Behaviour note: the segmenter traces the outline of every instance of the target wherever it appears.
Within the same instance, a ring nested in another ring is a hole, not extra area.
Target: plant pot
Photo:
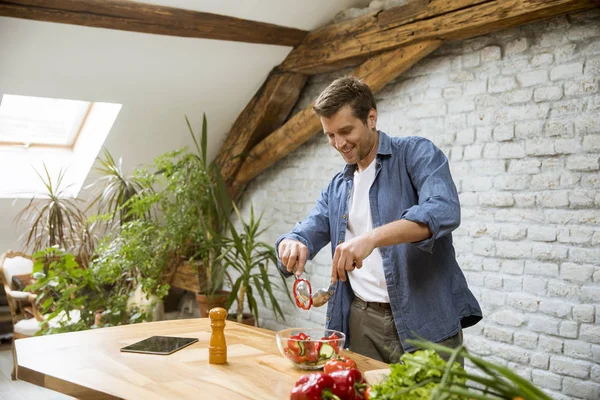
[[[104,310],[97,310],[95,313],[95,325],[99,328],[103,327],[104,325],[104,321],[103,323],[102,319],[104,312]]]
[[[242,325],[243,324],[251,326],[257,326],[256,321],[253,314],[248,313],[243,313]],[[237,322],[237,314],[233,313],[229,315],[228,316],[227,320]]]
[[[220,307],[225,308],[230,292],[226,291],[218,291],[213,294],[209,295],[198,293],[196,294],[196,298],[198,302],[199,306],[200,312],[201,317],[206,318],[208,317],[208,313],[212,308],[216,307]]]

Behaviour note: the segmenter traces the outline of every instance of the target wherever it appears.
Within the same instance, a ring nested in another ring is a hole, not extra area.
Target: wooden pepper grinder
[[[224,334],[225,320],[227,316],[227,311],[223,308],[218,307],[210,309],[209,313],[210,321],[212,331],[209,344],[209,364],[223,364],[227,362],[227,350],[225,336]]]

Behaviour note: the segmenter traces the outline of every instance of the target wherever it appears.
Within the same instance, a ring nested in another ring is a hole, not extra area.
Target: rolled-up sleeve
[[[450,172],[447,157],[432,142],[424,138],[415,138],[406,148],[405,162],[407,170],[418,195],[418,204],[407,209],[402,213],[401,218],[415,222],[427,224],[432,234],[430,238],[411,244],[427,252],[433,252],[435,240],[450,233],[460,225],[460,205],[457,191]]]
[[[281,241],[285,239],[290,239],[299,241],[308,247],[308,259],[310,260],[326,245],[330,242],[330,228],[329,219],[328,196],[329,186],[322,191],[319,199],[309,214],[303,221],[296,224],[292,231],[279,237],[275,243],[276,252],[278,263],[278,267],[285,276],[291,275],[282,264],[279,257],[278,248]]]

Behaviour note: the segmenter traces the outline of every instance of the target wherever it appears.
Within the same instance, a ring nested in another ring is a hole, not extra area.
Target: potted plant
[[[96,283],[99,289],[104,311],[102,320],[105,325],[117,325],[125,323],[132,323],[156,319],[156,307],[160,308],[162,299],[167,295],[169,286],[162,281],[162,275],[169,261],[169,248],[164,229],[153,221],[142,219],[135,219],[122,225],[116,236],[107,238],[101,242],[90,265]]]
[[[190,264],[197,273],[199,290],[197,297],[202,315],[207,317],[207,312],[214,306],[224,306],[229,294],[222,291],[225,275],[220,256],[222,246],[221,233],[228,226],[232,203],[220,174],[219,168],[215,162],[207,163],[207,122],[204,114],[201,135],[197,137],[186,117],[186,122],[195,147],[195,153],[185,149],[167,153],[156,160],[155,165],[163,187],[159,206],[165,228],[172,245],[174,262]]]
[[[62,169],[55,180],[52,179],[44,163],[44,176],[35,170],[43,183],[46,191],[31,198],[29,202],[18,214],[15,218],[17,224],[27,220],[30,224],[24,245],[25,249],[33,253],[47,248],[57,246],[67,250],[76,256],[78,262],[82,267],[86,267],[94,250],[95,240],[92,232],[95,225],[89,223],[84,211],[80,208],[82,200],[66,195],[63,180],[66,172]]]
[[[99,300],[97,288],[92,277],[92,270],[81,268],[78,264],[75,257],[57,246],[53,246],[36,252],[33,256],[33,281],[24,290],[36,294],[36,306],[45,319],[40,324],[40,329],[36,335],[57,333],[89,329],[94,323],[95,313],[99,304]]]
[[[242,227],[241,233],[238,231],[233,223],[229,225],[230,236],[223,239],[225,246],[220,257],[225,266],[232,269],[231,292],[227,304],[227,310],[235,301],[237,305],[235,315],[237,322],[244,322],[244,308],[246,300],[253,319],[249,324],[254,325],[259,319],[257,296],[261,299],[263,304],[270,307],[276,316],[286,319],[273,292],[274,287],[286,293],[290,301],[292,300],[288,290],[285,279],[280,273],[276,272],[276,276],[269,273],[269,264],[276,266],[277,262],[274,247],[258,240],[260,236],[267,229],[259,230],[263,214],[256,220],[254,210],[251,205],[249,221],[244,220],[235,204],[234,208]],[[281,286],[276,280],[281,280]]]

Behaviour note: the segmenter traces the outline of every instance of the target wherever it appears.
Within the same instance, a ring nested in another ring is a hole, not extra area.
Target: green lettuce
[[[411,400],[430,399],[436,392],[439,386],[447,366],[445,361],[433,350],[421,350],[414,353],[405,353],[401,358],[401,363],[390,365],[391,372],[387,379],[378,384],[374,385],[371,389],[371,398],[374,400]],[[451,374],[449,381],[445,382],[446,387],[454,385],[464,386],[466,379]],[[464,370],[458,363],[454,363],[451,368],[452,372],[464,372]],[[461,399],[463,396],[451,395],[447,399]]]

